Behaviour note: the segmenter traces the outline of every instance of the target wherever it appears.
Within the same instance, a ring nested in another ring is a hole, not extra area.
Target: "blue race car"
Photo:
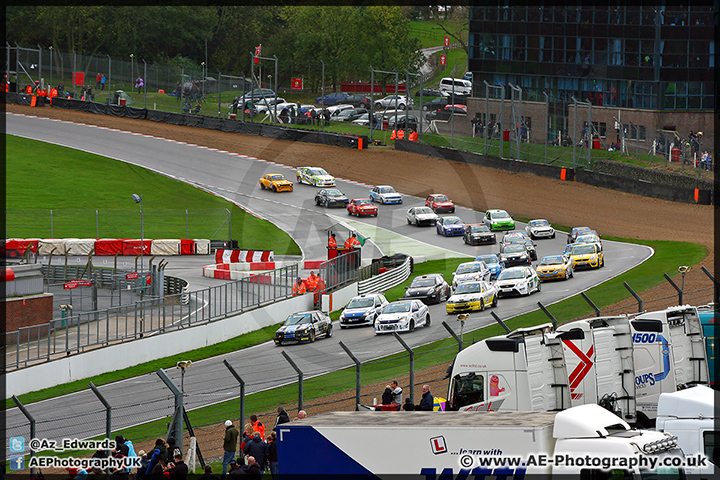
[[[455,216],[447,216],[445,217],[439,217],[436,224],[436,228],[437,234],[445,236],[464,236],[464,223],[459,217]]]
[[[486,254],[475,257],[475,261],[481,261],[487,265],[490,270],[491,274],[491,279],[496,279],[500,273],[504,268],[504,263],[497,254]]]

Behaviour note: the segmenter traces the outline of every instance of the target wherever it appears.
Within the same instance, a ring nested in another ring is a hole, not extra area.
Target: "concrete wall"
[[[321,297],[322,305],[321,310],[325,312],[331,312],[345,307],[353,297],[358,295],[358,284],[356,282],[330,294],[324,295]]]
[[[290,314],[294,312],[313,309],[313,295],[308,294],[291,298],[255,310],[214,322],[96,349],[78,355],[74,355],[10,372],[5,375],[6,398],[94,376],[107,371],[107,358],[112,358],[115,369],[120,370],[132,366],[225,341],[243,334],[281,322]]]

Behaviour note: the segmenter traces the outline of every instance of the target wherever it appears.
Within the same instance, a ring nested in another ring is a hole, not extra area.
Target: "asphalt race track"
[[[326,235],[323,229],[348,217],[342,209],[325,209],[314,205],[315,187],[295,184],[294,192],[279,194],[260,189],[258,179],[266,173],[281,173],[295,183],[295,169],[239,155],[138,134],[53,120],[6,114],[6,133],[75,148],[142,166],[213,192],[271,221],[291,235],[300,246],[307,260],[323,259],[326,254]],[[332,339],[320,339],[312,344],[275,347],[271,342],[220,357],[195,362],[184,378],[186,410],[238,397],[239,387],[221,361],[227,359],[245,381],[248,394],[296,381],[296,373],[279,353],[284,349],[303,371],[306,378],[354,365],[337,343],[342,340],[361,362],[401,351],[401,345],[390,335],[376,336],[371,328],[341,330],[336,324]],[[361,232],[384,233],[396,239],[390,243],[367,244],[362,253],[364,260],[405,250],[404,245],[415,254],[425,248],[429,258],[468,256],[498,252],[497,245],[472,247],[464,244],[461,238],[446,238],[436,234],[434,228],[420,228],[408,225],[404,216],[408,207],[423,204],[424,199],[405,196],[403,205],[380,205],[377,218],[351,219]],[[653,253],[648,247],[603,241],[606,267],[596,271],[578,271],[573,279],[566,282],[550,282],[543,284],[542,292],[521,298],[501,299],[497,308],[471,314],[465,326],[466,332],[493,323],[490,311],[505,319],[536,309],[538,301],[548,305],[591,288],[645,261]],[[37,438],[86,438],[104,433],[104,409],[90,389],[32,404],[27,409],[37,419]],[[152,373],[101,387],[101,391],[113,407],[113,430],[172,415],[173,397],[156,374]],[[432,325],[402,336],[412,348],[449,336],[441,321],[455,318],[445,313],[445,305],[430,306]],[[352,172],[328,172],[338,177],[338,188],[350,198],[367,197],[369,187],[344,179],[352,176]],[[6,412],[7,435],[29,437],[29,427],[23,415],[15,408]],[[566,236],[560,232],[555,239],[537,240],[538,257],[563,252]],[[467,223],[482,221],[482,214],[459,206],[455,212]],[[193,278],[187,278],[191,284],[218,284],[221,280],[203,279],[200,268]],[[166,372],[179,386],[180,371],[169,364]],[[171,257],[173,262],[182,262],[181,257]],[[113,370],[110,357],[107,371]]]

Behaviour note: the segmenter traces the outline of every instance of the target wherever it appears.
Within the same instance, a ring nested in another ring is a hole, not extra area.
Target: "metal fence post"
[[[361,363],[352,353],[344,343],[340,340],[339,344],[348,355],[352,359],[356,366],[356,406],[355,410],[358,410],[361,399]]]
[[[224,365],[227,367],[230,372],[238,382],[240,386],[240,424],[242,425],[244,421],[245,415],[245,383],[243,379],[239,375],[236,371],[229,363],[227,360],[223,360]]]
[[[281,354],[288,362],[298,374],[298,410],[303,410],[303,373],[298,367],[292,360],[285,351],[282,351]]]
[[[550,318],[553,325],[553,330],[557,330],[557,321],[556,319],[547,309],[541,302],[537,302],[538,307]]]
[[[174,436],[176,440],[176,444],[182,452],[183,448],[183,413],[184,409],[183,400],[183,394],[166,374],[163,369],[159,369],[155,372],[171,391],[173,393],[175,402],[175,412],[173,418],[173,424],[171,427]]]
[[[637,294],[629,285],[627,282],[623,282],[623,284],[628,291],[633,295],[638,302],[638,311],[640,314],[643,310],[643,302],[642,300]]]
[[[393,335],[398,342],[404,347],[409,354],[410,360],[409,370],[410,382],[410,400],[414,405],[414,387],[415,383],[414,378],[414,353],[412,349],[407,345],[397,333],[398,332],[393,332]]]
[[[12,399],[21,412],[23,413],[30,423],[30,439],[36,438],[36,422],[33,416],[29,412],[18,398],[14,395],[12,395]],[[30,452],[30,458],[35,457],[35,453],[32,449]],[[36,469],[32,468],[30,470],[31,475],[34,475]]]
[[[491,312],[491,315],[500,326],[504,329],[506,333],[510,333],[511,331],[509,327],[504,323],[502,319],[499,318],[495,312]]]
[[[93,382],[90,382],[88,385],[98,398],[104,406],[106,410],[106,439],[112,439],[111,433],[112,433],[111,411],[112,407],[103,396]]]
[[[683,290],[677,286],[667,274],[668,273],[664,273],[663,275],[666,280],[673,286],[678,293],[678,303],[679,305],[683,305]]]
[[[585,301],[593,308],[595,312],[597,317],[601,316],[601,312],[599,308],[594,304],[584,292],[579,293]]]
[[[544,147],[545,151],[544,160],[544,164],[548,164],[547,163],[548,154],[547,156],[548,143],[549,139],[551,138],[549,134],[551,130],[550,129],[549,104],[549,97],[547,93],[543,90],[543,94],[545,98],[545,128],[546,126],[545,134]]]

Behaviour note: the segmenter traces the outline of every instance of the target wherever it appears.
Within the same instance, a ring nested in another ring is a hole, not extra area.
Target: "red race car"
[[[430,208],[436,213],[455,213],[455,206],[453,202],[449,200],[447,196],[443,194],[430,194],[426,200],[425,205]]]
[[[365,216],[377,216],[378,212],[378,207],[372,204],[370,198],[361,198],[357,199],[352,199],[347,205],[348,215]]]

